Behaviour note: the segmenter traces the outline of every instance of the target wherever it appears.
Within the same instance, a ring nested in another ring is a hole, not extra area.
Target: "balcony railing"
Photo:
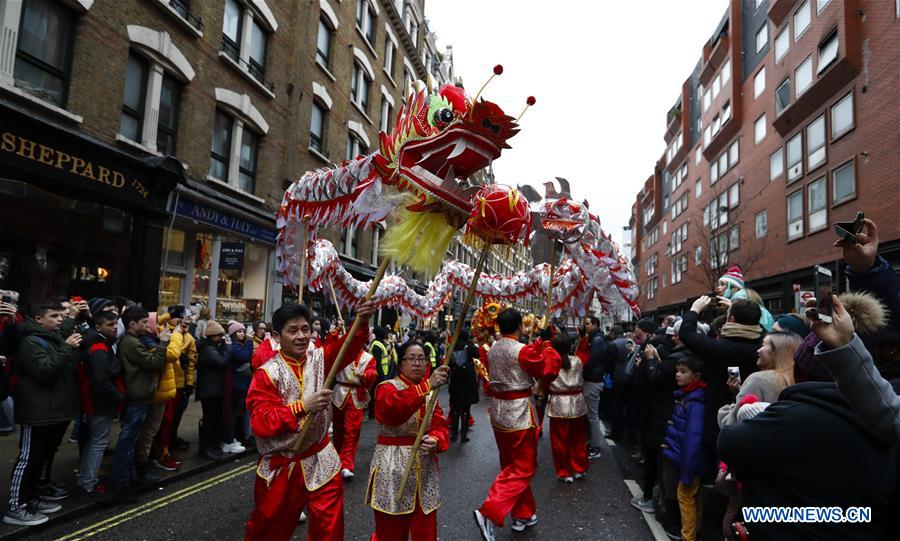
[[[189,6],[180,0],[169,0],[169,6],[184,19],[198,30],[202,30],[203,26],[203,23],[201,18],[191,13],[189,9]]]
[[[253,60],[246,61],[240,58],[240,53],[238,44],[226,36],[223,36],[221,51],[237,64],[242,69],[252,76],[257,81],[274,94],[275,88],[274,83],[265,79],[265,68]]]

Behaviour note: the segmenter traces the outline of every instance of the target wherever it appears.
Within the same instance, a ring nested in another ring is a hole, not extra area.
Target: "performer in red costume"
[[[551,342],[552,346],[562,359],[562,368],[557,377],[550,385],[548,391],[549,396],[547,410],[547,415],[550,419],[550,432],[552,453],[558,479],[567,483],[583,478],[588,468],[588,456],[586,442],[586,422],[587,406],[582,391],[584,381],[582,364],[578,356],[568,355],[573,341],[564,333],[556,333]]]
[[[366,499],[368,505],[374,509],[376,530],[370,541],[437,541],[436,511],[440,504],[440,487],[437,454],[446,451],[449,445],[449,426],[438,403],[430,424],[418,450],[419,460],[403,495],[398,498],[399,485],[415,441],[419,421],[425,414],[427,399],[432,388],[447,384],[450,368],[441,365],[426,379],[430,364],[421,342],[410,340],[399,348],[399,377],[380,383],[376,389],[375,412],[379,434],[372,461]]]
[[[329,342],[324,349],[311,346],[311,313],[304,305],[289,304],[281,307],[273,314],[273,329],[281,346],[281,351],[254,372],[247,398],[247,405],[251,415],[251,426],[260,455],[254,492],[255,507],[247,524],[246,540],[286,541],[292,537],[303,508],[308,506],[309,522],[308,541],[343,541],[343,483],[337,475],[340,469],[340,459],[328,436],[333,391],[323,387],[326,376],[335,361],[342,342]],[[365,345],[369,334],[368,321],[375,308],[365,301],[357,307],[357,317],[363,318],[359,331],[353,336],[344,365],[352,363]],[[293,452],[303,422],[308,416],[313,424],[300,453]]]
[[[494,541],[494,525],[502,527],[507,515],[512,514],[512,531],[521,531],[537,523],[536,505],[530,486],[536,467],[538,437],[535,411],[530,399],[532,386],[537,379],[545,385],[556,378],[561,366],[561,357],[549,344],[540,339],[527,346],[519,342],[522,329],[522,314],[509,307],[498,314],[497,323],[503,336],[494,344],[489,353],[489,371],[491,404],[490,415],[499,452],[501,469],[480,509],[473,511],[484,541]]]
[[[374,383],[377,376],[376,363],[373,356],[367,352],[361,351],[354,362],[337,374],[335,392],[332,401],[334,408],[333,433],[334,445],[341,458],[341,472],[343,479],[350,481],[354,477],[355,459],[365,410],[370,400],[369,390]]]

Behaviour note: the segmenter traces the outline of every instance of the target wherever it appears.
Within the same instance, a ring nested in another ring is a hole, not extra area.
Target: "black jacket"
[[[81,346],[83,367],[89,386],[91,404],[94,415],[113,415],[116,411],[118,404],[125,400],[124,389],[116,386],[116,379],[121,376],[121,364],[112,347],[115,340],[109,341],[92,328],[84,336]]]
[[[896,465],[892,438],[878,437],[864,427],[833,383],[809,382],[790,386],[782,392],[778,401],[754,418],[726,427],[719,436],[718,449],[721,458],[743,484],[743,506],[779,506],[872,507],[872,522],[868,524],[757,523],[747,524],[753,541],[834,540],[856,540],[897,539],[895,530],[886,538],[885,525],[890,509],[896,478]]]
[[[615,365],[615,354],[616,350],[606,339],[601,331],[597,330],[589,335],[589,345],[590,351],[588,360],[584,368],[584,381],[598,383],[603,381],[605,372],[611,371],[611,365]]]
[[[232,353],[231,346],[222,341],[215,345],[207,339],[202,339],[199,345],[198,356],[197,399],[225,397],[225,375],[232,361]]]
[[[678,347],[665,356],[661,355],[662,360],[644,359],[638,369],[643,373],[644,389],[642,404],[642,433],[645,446],[658,448],[664,441],[667,428],[673,412],[675,404],[674,393],[678,388],[675,378],[675,366],[679,358],[684,357],[684,345]]]
[[[758,356],[757,351],[762,343],[762,336],[755,340],[740,338],[713,338],[697,333],[698,313],[690,311],[684,315],[679,335],[682,342],[690,352],[700,357],[704,361],[703,380],[708,383],[706,399],[706,414],[704,426],[705,441],[709,444],[715,443],[718,433],[717,412],[721,406],[734,402],[726,383],[728,378],[727,369],[730,365],[739,367],[742,380],[759,369],[756,364]]]
[[[478,349],[472,342],[456,348],[449,364],[450,368],[449,397],[451,408],[463,408],[479,402],[478,380],[473,360],[479,356]],[[458,356],[461,352],[465,355],[463,361],[460,365]]]

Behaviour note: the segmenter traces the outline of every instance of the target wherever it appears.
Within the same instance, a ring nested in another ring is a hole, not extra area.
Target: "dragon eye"
[[[437,112],[436,117],[439,121],[443,123],[448,124],[453,121],[454,117],[452,110],[448,108],[442,108]]]

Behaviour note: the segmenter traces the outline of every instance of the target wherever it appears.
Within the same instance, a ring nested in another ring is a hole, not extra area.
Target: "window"
[[[42,100],[61,106],[66,105],[74,38],[75,16],[63,3],[49,0],[30,0],[22,4],[21,14],[14,68],[14,85],[25,92]]]
[[[724,176],[725,172],[729,170],[728,163],[728,153],[724,152],[718,159],[719,169],[720,176]]]
[[[697,179],[695,182],[695,188],[694,192],[695,194],[695,198],[699,199],[702,194],[702,183],[701,179]]]
[[[854,162],[850,161],[834,170],[832,174],[832,185],[833,203],[838,204],[852,199],[856,196],[855,183],[855,171]]]
[[[764,238],[767,234],[767,210],[764,210],[756,214],[755,219],[755,234],[756,238]]]
[[[723,126],[731,117],[731,109],[730,102],[726,102],[723,106],[722,113],[721,112],[722,124]]]
[[[385,96],[382,96],[381,105],[381,112],[380,131],[387,133],[391,126],[392,109],[392,105]]]
[[[780,148],[770,156],[770,181],[774,180],[784,173],[784,152],[783,148]]]
[[[740,201],[740,185],[737,181],[729,187],[728,195],[729,207],[732,209],[738,206]]]
[[[724,225],[728,223],[729,195],[727,191],[722,193],[719,197],[718,201],[719,225]]]
[[[375,21],[377,15],[368,0],[358,0],[356,18],[356,26],[362,33],[365,38],[370,44],[374,43]]]
[[[732,251],[738,250],[740,245],[740,226],[735,224],[729,231],[729,250]]]
[[[366,70],[358,63],[354,63],[351,81],[351,101],[361,108],[366,114],[368,110],[370,87],[372,80]]]
[[[388,35],[385,40],[385,45],[384,62],[383,67],[385,72],[393,79],[393,67],[395,62],[396,50],[397,49],[395,44]]]
[[[827,67],[837,59],[838,53],[838,40],[837,31],[836,29],[819,45],[818,54],[818,62],[817,73],[821,74]]]
[[[372,244],[371,263],[374,267],[379,265],[379,261],[378,257],[379,253],[379,248],[381,232],[381,226],[377,225],[373,228]]]
[[[713,135],[717,134],[720,130],[721,126],[721,121],[719,115],[717,115],[713,118],[712,125],[712,131]]]
[[[348,135],[346,159],[349,161],[359,156],[368,154],[368,149],[364,142],[352,132]]]
[[[817,14],[821,14],[821,13],[830,2],[832,0],[817,0]]]
[[[255,193],[255,180],[257,169],[257,161],[259,142],[259,136],[248,129],[243,129],[241,142],[238,181],[238,188],[246,192],[251,193]]]
[[[702,147],[698,146],[695,152],[695,165],[700,163],[702,159]]]
[[[244,6],[236,0],[226,0],[224,9],[222,51],[248,73],[260,82],[264,82],[268,36],[266,30],[262,27],[249,8]],[[245,22],[250,24],[249,34],[245,41],[243,26]]]
[[[807,128],[807,170],[811,170],[826,162],[826,154],[825,141],[826,137],[825,124],[825,115],[823,114],[812,122]]]
[[[233,118],[217,109],[214,121],[214,131],[212,140],[211,157],[211,161],[209,175],[215,178],[226,182],[228,178],[228,172],[229,158],[231,154],[231,139],[233,128]]]
[[[784,58],[790,47],[790,37],[789,32],[790,28],[788,24],[778,35],[775,40],[774,46],[775,62],[778,63]]]
[[[831,109],[831,135],[833,140],[853,129],[854,125],[853,112],[853,96],[851,92],[834,105]]]
[[[719,178],[719,172],[718,161],[714,161],[710,166],[710,180],[711,184],[715,183]]]
[[[703,209],[703,223],[704,227],[710,225],[710,207],[708,206]]]
[[[317,41],[316,61],[324,67],[328,68],[330,65],[330,60],[331,42],[333,30],[323,17],[319,21]]]
[[[765,138],[766,134],[766,115],[764,114],[756,120],[754,126],[754,135],[755,143],[758,144]]]
[[[408,33],[414,46],[417,47],[418,41],[418,24],[410,8],[409,4],[407,4],[404,10],[403,21],[404,26]]]
[[[787,213],[788,231],[787,236],[790,241],[803,236],[804,229],[803,222],[803,193],[801,189],[787,197]]]
[[[786,152],[788,176],[787,179],[789,183],[799,178],[803,175],[802,156],[802,131],[788,141],[786,148]]]
[[[310,131],[310,138],[309,147],[319,152],[324,154],[324,138],[326,122],[325,121],[327,113],[326,108],[317,101],[314,100],[312,105]]]
[[[177,130],[177,122],[179,113],[180,93],[180,87],[179,83],[170,77],[164,76],[162,82],[160,100],[158,129],[156,139],[156,150],[165,155],[175,155],[175,149]]]
[[[812,59],[810,55],[799,65],[795,71],[796,96],[800,96],[812,83],[813,76],[812,63]]]
[[[340,250],[342,254],[353,259],[357,257],[358,241],[358,229],[352,225],[343,230],[340,243]]]
[[[775,96],[775,105],[776,115],[778,115],[790,105],[791,95],[791,80],[789,78],[784,80],[780,86],[776,89]]]
[[[768,40],[768,27],[766,22],[756,33],[756,52],[760,53],[767,44]]]
[[[155,64],[151,67],[151,63],[138,54],[130,53],[126,67],[122,111],[120,119],[119,135],[166,155],[174,155],[180,94],[180,84],[163,71],[161,67]],[[158,83],[160,104],[152,104],[151,110],[147,110],[147,96]]]
[[[721,73],[722,83],[723,85],[728,82],[731,76],[731,63],[730,58],[725,62],[722,68]]]
[[[723,233],[718,236],[718,251],[719,257],[718,266],[723,267],[728,264],[728,257],[729,233]]]
[[[141,142],[141,131],[144,115],[145,94],[148,69],[147,63],[138,55],[130,54],[126,67],[125,90],[123,100],[122,113],[120,119],[119,133],[132,141]]]
[[[711,140],[711,130],[710,126],[707,126],[704,131],[703,133],[704,147],[708,146]]]
[[[703,109],[705,113],[709,108],[711,104],[711,97],[710,90],[706,90],[706,92],[704,92],[703,99]]]
[[[714,78],[711,89],[712,91],[711,99],[714,100],[716,99],[721,89],[721,74],[719,74]]]
[[[827,202],[827,196],[825,178],[821,177],[807,186],[808,192],[807,198],[808,204],[808,223],[809,231],[813,232],[827,227],[827,212],[826,208]]]
[[[794,42],[798,41],[799,39],[809,26],[811,21],[811,14],[809,0],[805,0],[795,13],[793,18],[794,22]]]
[[[763,67],[757,73],[754,77],[754,99],[758,98],[764,91],[766,86],[765,77],[765,67]]]
[[[698,245],[695,249],[695,265],[699,265],[698,266],[702,264],[702,247]]]
[[[739,146],[739,140],[735,140],[729,148],[728,154],[729,168],[734,167],[739,161],[739,153],[740,155]]]

